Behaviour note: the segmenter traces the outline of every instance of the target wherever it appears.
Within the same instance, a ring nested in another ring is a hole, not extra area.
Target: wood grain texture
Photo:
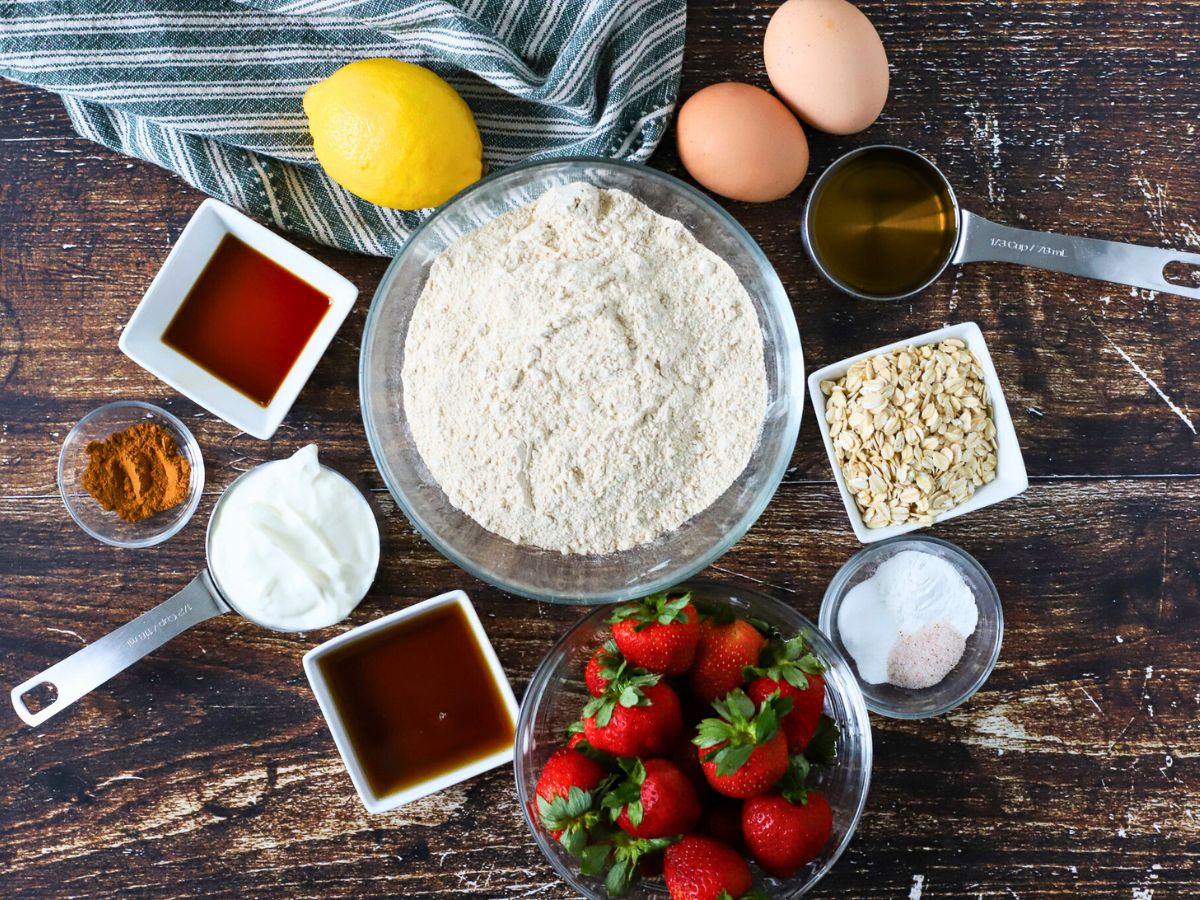
[[[969,704],[937,720],[906,724],[875,717],[876,763],[870,800],[855,840],[815,896],[926,897],[1174,897],[1200,894],[1200,630],[1200,442],[1186,420],[1200,428],[1200,316],[1193,301],[1005,266],[975,265],[950,272],[918,301],[884,306],[847,301],[820,283],[806,262],[797,235],[807,184],[791,198],[767,205],[725,204],[768,252],[792,298],[810,368],[953,321],[975,320],[984,328],[1013,412],[1034,485],[1021,498],[934,529],[976,555],[995,578],[1006,612],[1005,648],[991,681]],[[368,299],[386,262],[315,248],[365,294],[273,441],[251,440],[180,398],[117,352],[117,334],[201,197],[172,175],[85,142],[72,134],[57,98],[9,83],[0,94],[0,684],[15,684],[181,588],[203,562],[203,526],[216,495],[241,471],[312,441],[372,491],[383,519],[384,557],[377,586],[350,626],[457,585],[471,593],[518,694],[543,654],[579,612],[510,597],[464,576],[420,539],[387,496],[370,460],[357,407],[357,349]],[[0,712],[0,896],[569,897],[524,831],[508,770],[497,771],[387,816],[362,813],[304,680],[299,658],[320,636],[271,634],[226,615],[187,633],[36,731]],[[811,136],[814,173],[843,151],[868,142],[899,142],[930,153],[949,174],[965,207],[1008,224],[1200,250],[1200,0],[1143,2],[871,0],[860,4],[878,25],[893,62],[892,98],[881,122],[859,137]],[[121,397],[159,402],[186,419],[204,449],[209,488],[194,522],[164,546],[132,553],[99,546],[71,523],[55,492],[55,461],[65,431],[93,406]],[[824,586],[855,548],[814,428],[807,417],[785,483],[758,525],[705,575],[761,588],[815,618]],[[774,3],[692,3],[682,95],[721,79],[765,81],[758,47]],[[653,164],[681,175],[669,135]]]

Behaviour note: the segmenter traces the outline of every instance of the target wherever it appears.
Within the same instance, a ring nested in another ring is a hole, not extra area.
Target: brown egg
[[[834,134],[851,134],[865,129],[877,119],[887,100],[889,85],[888,57],[874,26],[858,8],[845,0],[787,0],[771,17],[764,40],[764,60],[770,81],[778,94],[800,118],[817,129]]]
[[[764,90],[748,84],[728,82],[708,86],[690,97],[679,111],[677,125],[678,150],[685,169],[704,187],[731,199],[758,202],[780,199],[795,190],[806,174],[809,158],[808,144],[801,125],[783,103]]]

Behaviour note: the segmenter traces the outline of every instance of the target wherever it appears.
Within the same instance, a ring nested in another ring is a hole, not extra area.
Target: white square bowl
[[[1028,477],[1016,433],[995,368],[980,329],[976,323],[969,322],[947,327],[865,352],[820,369],[808,377],[808,389],[829,461],[845,508],[855,534],[861,542],[867,544],[899,536],[925,527],[915,521],[879,528],[867,528],[853,496],[848,488],[837,460],[826,417],[826,398],[820,388],[822,381],[842,379],[853,364],[865,359],[902,348],[920,346],[954,338],[961,340],[979,359],[992,408],[993,418],[997,433],[997,475],[992,482],[979,488],[965,502],[935,516],[934,524],[1001,502],[1022,493],[1028,486]]]
[[[188,223],[127,324],[119,340],[119,348],[136,363],[213,414],[254,437],[268,440],[283,420],[354,303],[359,291],[352,283],[332,269],[233,208],[212,198],[204,201]],[[330,306],[268,406],[263,407],[162,341],[163,335],[225,235],[232,235],[330,298]]]
[[[515,731],[519,708],[508,680],[468,596],[460,589],[421,602],[348,631],[310,650],[303,658],[304,670],[334,739],[335,744],[364,807],[372,814],[386,812],[513,761],[515,742],[507,748],[402,790],[381,796],[371,789],[318,662],[320,658],[335,649],[370,633],[387,628],[400,621],[417,617],[437,607],[457,604],[461,606],[504,703]]]

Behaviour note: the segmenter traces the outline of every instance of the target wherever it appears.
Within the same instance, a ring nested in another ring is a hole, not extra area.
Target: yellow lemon
[[[448,83],[427,68],[391,59],[370,59],[349,63],[309,89],[302,98],[317,158],[328,175],[348,191],[372,203],[401,210],[435,207],[482,176],[482,143],[470,107]]]

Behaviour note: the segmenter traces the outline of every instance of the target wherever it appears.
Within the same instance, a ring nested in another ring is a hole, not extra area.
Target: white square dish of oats
[[[1017,435],[979,325],[968,321],[866,352],[816,371],[808,379],[809,392],[830,463],[855,534],[864,544],[891,538],[1018,496],[1029,484]]]

